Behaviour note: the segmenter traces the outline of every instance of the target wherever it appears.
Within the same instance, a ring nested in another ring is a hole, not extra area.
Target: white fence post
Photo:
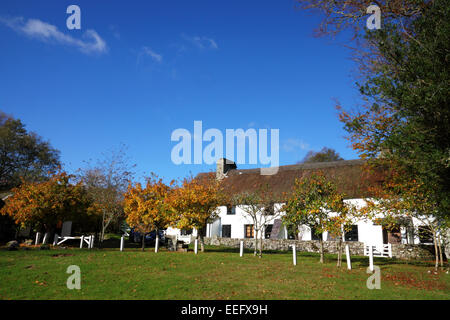
[[[295,243],[293,246],[292,244],[293,254],[293,264],[294,266],[297,265],[297,261],[296,248]]]
[[[240,242],[240,257],[244,256],[243,255],[244,244],[242,240]]]
[[[198,252],[198,239],[195,239],[194,244],[194,251],[196,255]]]
[[[94,244],[94,235],[91,235],[90,238],[89,249],[92,249]]]
[[[347,244],[345,248],[346,252],[347,267],[349,271],[350,269],[351,271],[351,263],[350,256],[349,245]]]
[[[124,236],[122,236],[120,242],[120,251],[123,251],[124,245]]]
[[[42,233],[38,232],[37,231],[35,241],[35,245],[38,245],[40,241],[41,234]]]
[[[392,258],[392,245],[390,242],[388,245],[388,252],[389,258]]]
[[[374,272],[373,259],[373,247],[371,244],[369,247],[369,263],[370,271]]]
[[[83,248],[84,236],[82,235],[80,239],[80,249]]]
[[[57,245],[57,242],[59,238],[58,234],[55,233],[54,238],[53,244],[54,246]]]
[[[159,237],[156,237],[155,240],[155,253],[157,253],[159,248]]]
[[[46,244],[49,236],[49,233],[47,232],[45,232],[43,240],[43,244]]]

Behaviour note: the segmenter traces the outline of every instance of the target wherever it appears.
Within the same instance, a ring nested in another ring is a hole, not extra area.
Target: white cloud
[[[202,49],[208,48],[209,49],[218,49],[218,45],[214,39],[203,36],[188,36],[184,34],[182,34],[182,38],[190,42],[199,48]]]
[[[151,49],[147,47],[144,46],[141,52],[141,56],[142,54],[148,56],[149,56],[155,61],[159,63],[163,62],[162,61],[162,55],[160,54],[158,54]]]
[[[281,149],[286,152],[292,152],[300,150],[304,150],[308,148],[308,144],[307,144],[300,139],[296,139],[290,138],[291,139],[286,139],[282,144]]]
[[[119,40],[121,39],[121,35],[118,31],[117,27],[115,25],[111,25],[110,24],[109,29],[112,33],[115,38]]]
[[[37,19],[30,19],[26,20],[22,17],[8,18],[0,17],[0,22],[17,32],[38,40],[46,42],[53,42],[76,47],[82,52],[87,54],[92,53],[103,53],[107,51],[107,46],[105,41],[100,37],[96,31],[89,29],[83,34],[83,40],[75,38],[62,32],[55,26]]]

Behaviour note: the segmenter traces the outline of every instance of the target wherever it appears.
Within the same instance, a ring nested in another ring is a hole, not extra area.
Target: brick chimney
[[[232,161],[224,158],[221,158],[217,160],[216,173],[216,178],[219,180],[223,179],[226,175],[227,172],[229,171],[237,168],[236,164]]]

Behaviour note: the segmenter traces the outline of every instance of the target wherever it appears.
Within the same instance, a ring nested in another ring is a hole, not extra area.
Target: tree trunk
[[[105,212],[103,209],[102,220],[102,227],[100,237],[100,243],[102,243],[104,239],[105,222]]]
[[[341,267],[342,263],[342,240],[340,237],[337,244],[338,246],[337,250],[338,249],[337,267]]]
[[[436,272],[438,270],[439,260],[439,256],[437,242],[436,232],[433,229],[433,238],[435,253],[435,268]]]
[[[320,248],[320,263],[324,263],[324,259],[323,246],[323,239],[319,238]]]
[[[103,232],[104,228],[104,221],[102,218],[102,223],[101,230],[99,234],[97,232],[96,237],[96,238],[100,239],[99,240],[98,244],[100,249],[101,247],[102,249],[104,234]]]
[[[200,246],[201,252],[205,253],[203,252],[205,252],[204,243],[204,236],[202,232],[200,230]]]
[[[294,239],[298,241],[299,239],[299,229],[297,225],[295,228],[294,237]]]
[[[258,230],[256,229],[254,229],[254,241],[255,239],[254,244],[254,256],[257,256],[257,241],[258,243],[257,239],[258,240],[257,236],[258,234]]]
[[[260,243],[259,254],[259,258],[262,258],[263,240],[263,235],[261,231],[260,236]]]
[[[52,230],[53,230],[52,226],[46,225],[45,223],[44,227],[44,231],[45,230],[43,234],[43,244],[48,244],[50,239],[52,235]]]
[[[439,255],[441,268],[443,268],[444,267],[443,262],[442,246],[441,245],[441,237],[439,233],[437,238],[438,240]]]
[[[145,233],[143,234],[141,234],[142,240],[141,238],[142,242],[142,251],[146,251],[144,250],[145,248]]]

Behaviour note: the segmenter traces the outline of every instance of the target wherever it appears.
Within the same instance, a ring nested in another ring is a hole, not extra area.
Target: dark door
[[[222,237],[225,238],[231,238],[231,225],[222,225]]]

